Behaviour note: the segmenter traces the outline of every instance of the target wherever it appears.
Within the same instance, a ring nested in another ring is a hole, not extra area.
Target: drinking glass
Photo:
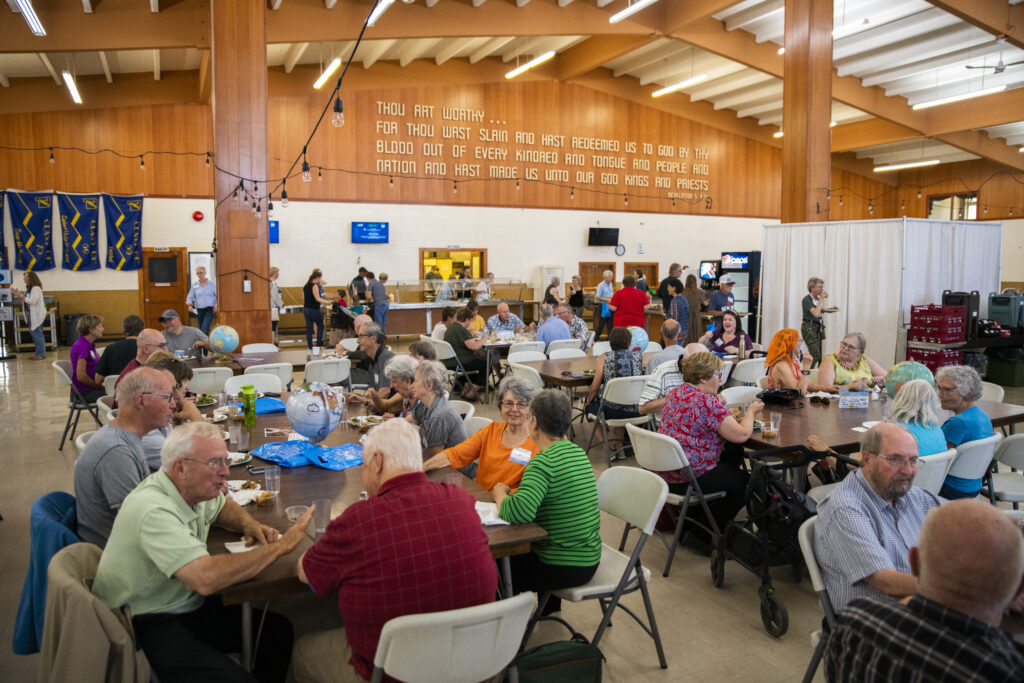
[[[331,513],[333,500],[329,498],[319,498],[313,501],[316,507],[314,514],[314,526],[316,535],[325,533],[331,520]]]
[[[277,465],[268,465],[265,469],[265,490],[275,495],[279,494],[280,490],[280,467]]]

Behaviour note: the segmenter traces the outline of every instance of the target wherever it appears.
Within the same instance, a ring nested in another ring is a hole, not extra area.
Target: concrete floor
[[[812,651],[808,635],[820,625],[821,614],[808,579],[796,583],[787,567],[776,568],[772,581],[789,611],[789,632],[777,639],[767,634],[761,624],[757,594],[758,578],[729,561],[722,589],[711,584],[708,560],[684,548],[677,552],[670,577],[660,576],[668,552],[657,538],[650,539],[641,558],[652,570],[651,590],[669,666],[667,670],[660,670],[652,641],[624,613],[616,617],[599,646],[607,659],[603,672],[608,681],[793,681],[801,678]],[[0,589],[0,679],[13,682],[34,681],[38,655],[15,656],[10,649],[14,620],[29,558],[29,511],[38,496],[57,489],[73,492],[73,465],[78,452],[71,442],[60,452],[57,448],[66,417],[66,389],[59,388],[49,361],[68,358],[66,346],[43,361],[29,361],[27,354],[0,364],[0,403],[3,475],[0,481]],[[275,602],[272,607],[291,616],[299,633],[338,625],[336,601],[309,595]],[[596,604],[566,604],[561,616],[590,638],[601,617]],[[564,629],[550,622],[539,627],[530,644],[566,638]],[[601,532],[607,542],[617,544],[622,524],[604,516]],[[606,468],[602,449],[595,448],[591,457],[598,475]],[[1006,401],[1024,404],[1024,388],[1008,389]],[[493,403],[477,406],[477,415],[498,417]],[[635,611],[644,611],[639,593],[623,600]],[[95,429],[84,417],[80,430]],[[585,434],[577,439],[585,444]]]

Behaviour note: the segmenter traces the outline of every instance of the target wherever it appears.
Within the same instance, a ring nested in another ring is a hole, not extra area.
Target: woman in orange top
[[[492,422],[479,430],[462,443],[441,452],[424,462],[424,470],[430,470],[448,466],[461,469],[478,460],[478,465],[475,481],[489,491],[498,483],[503,483],[513,489],[517,488],[526,466],[539,449],[530,437],[529,419],[530,415],[529,404],[533,394],[533,387],[521,379],[510,376],[501,381],[498,393],[502,422]]]
[[[813,359],[810,354],[804,357],[801,365],[799,345],[800,335],[798,330],[787,328],[778,331],[771,340],[765,361],[765,366],[768,370],[769,386],[775,388],[790,388],[797,389],[802,394],[806,394],[810,387],[809,379],[810,369]]]

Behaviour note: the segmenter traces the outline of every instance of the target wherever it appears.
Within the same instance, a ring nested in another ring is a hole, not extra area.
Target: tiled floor
[[[607,658],[605,679],[612,682],[655,681],[799,681],[812,651],[808,636],[820,623],[820,611],[808,580],[794,582],[787,567],[776,569],[773,581],[789,612],[789,632],[777,639],[765,633],[760,620],[757,593],[758,579],[732,562],[727,563],[725,585],[717,589],[711,583],[708,560],[683,548],[677,553],[670,578],[660,576],[667,550],[656,537],[645,548],[642,561],[653,569],[651,590],[669,666],[667,671],[659,669],[653,642],[624,613],[617,615],[599,646]],[[0,598],[0,679],[15,682],[35,680],[36,656],[15,656],[10,648],[14,619],[27,566],[29,551],[28,524],[31,503],[42,494],[55,490],[73,491],[73,465],[77,452],[72,442],[60,453],[57,448],[66,417],[65,390],[59,388],[48,361],[68,356],[64,347],[45,362],[28,360],[26,355],[0,364],[0,432],[3,473],[0,480]],[[331,627],[337,623],[336,602],[309,595],[273,604],[275,609],[291,615],[298,631]],[[595,604],[566,604],[561,615],[589,638],[598,625],[599,611]],[[562,627],[549,623],[540,626],[531,644],[565,638]],[[622,525],[606,517],[601,531],[607,542],[617,543]],[[624,603],[642,613],[644,607],[638,593],[625,598]],[[1005,400],[1024,403],[1024,389],[1009,389]],[[592,459],[598,474],[605,469],[601,448],[596,448]],[[493,404],[477,406],[477,414],[496,418],[497,410]],[[82,431],[95,428],[83,420]]]

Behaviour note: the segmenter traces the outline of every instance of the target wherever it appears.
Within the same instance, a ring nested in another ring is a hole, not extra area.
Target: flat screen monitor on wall
[[[588,246],[617,246],[619,242],[619,228],[609,228],[589,227]]]
[[[352,243],[367,243],[371,244],[388,243],[389,239],[389,222],[351,222],[352,231],[351,238]]]
[[[700,278],[706,280],[715,280],[718,276],[718,261],[701,261],[699,268]]]

